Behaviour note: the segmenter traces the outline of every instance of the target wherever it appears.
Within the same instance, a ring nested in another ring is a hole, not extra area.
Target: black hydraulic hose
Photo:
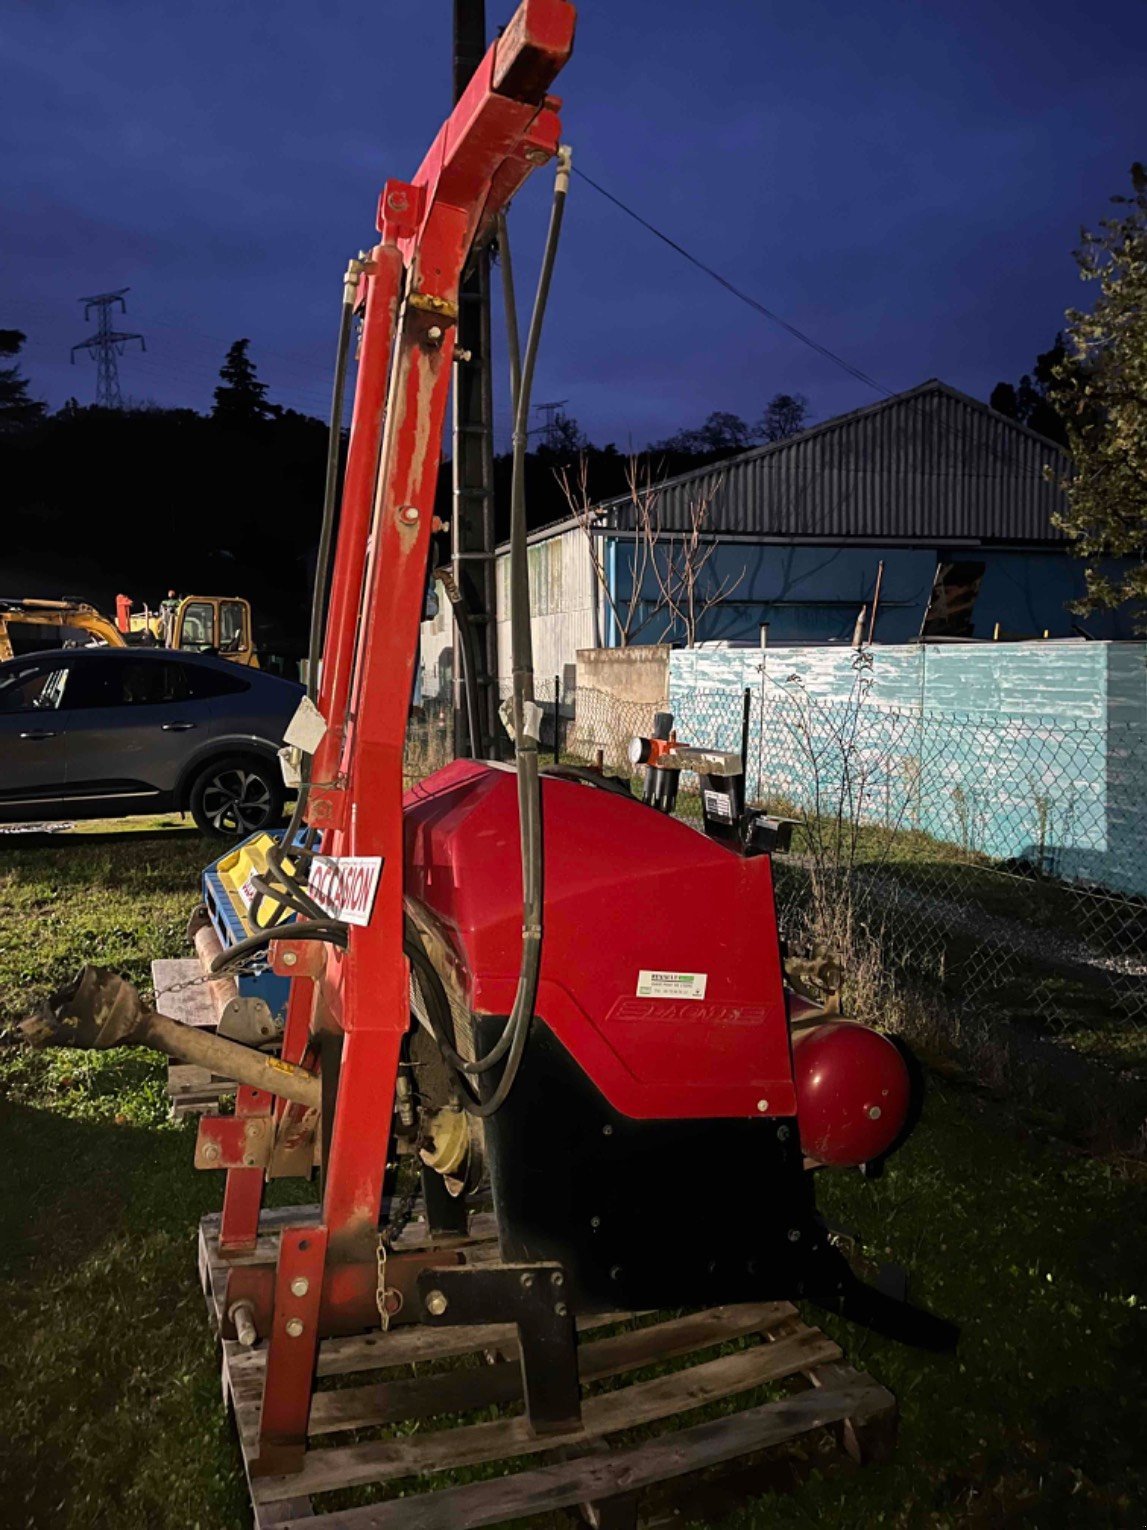
[[[228,968],[243,957],[263,948],[272,941],[288,938],[292,940],[319,940],[345,947],[348,926],[336,920],[325,918],[297,922],[286,928],[276,926],[261,930],[231,946],[214,958],[208,969],[211,975],[225,974]]]
[[[498,254],[503,294],[503,304],[510,375],[511,407],[516,412],[521,380],[521,354],[511,252],[506,215],[504,210],[497,215],[496,223]]]
[[[507,301],[512,381],[516,381],[514,404],[513,463],[511,502],[511,639],[513,682],[513,726],[521,848],[523,895],[523,928],[521,964],[514,1004],[499,1046],[509,1037],[508,1053],[502,1075],[492,1095],[479,1106],[467,1105],[476,1115],[491,1116],[506,1099],[515,1081],[533,1015],[540,975],[544,881],[540,783],[538,765],[537,710],[534,697],[525,503],[525,463],[532,384],[568,189],[571,160],[569,148],[559,148],[553,199],[538,283],[519,377],[515,378],[516,315],[512,303],[512,272],[503,247],[503,280],[511,300]]]
[[[329,424],[322,521],[316,563],[308,646],[307,693],[313,703],[318,698],[318,678],[325,624],[327,586],[335,529],[345,393],[355,304],[362,267],[360,260],[351,260],[344,279]]]
[[[344,278],[329,423],[322,518],[313,589],[309,631],[306,694],[312,703],[316,703],[326,611],[326,596],[336,520],[343,417],[355,304],[362,267],[359,260],[350,260]],[[302,827],[310,785],[310,759],[304,753],[300,765],[300,783],[288,827],[281,840],[269,848],[267,860],[270,873],[297,894],[296,910],[320,919],[325,912],[308,894],[296,877],[283,866],[284,859]],[[294,856],[309,853],[316,835],[308,829],[303,846],[294,846]],[[265,888],[259,888],[252,914],[257,912],[259,896],[266,896]]]
[[[478,1060],[464,1058],[456,1049],[452,1014],[444,986],[423,945],[416,926],[408,919],[405,926],[404,951],[417,973],[431,1029],[448,1063],[457,1071],[477,1077],[491,1070],[505,1056],[512,1043],[509,1021],[494,1047]]]
[[[527,1028],[514,1029],[508,1020],[495,1047],[476,1063],[464,1058],[455,1048],[453,1021],[448,998],[440,977],[430,961],[413,926],[409,925],[403,949],[417,974],[419,989],[433,1037],[451,1073],[459,1101],[466,1112],[478,1118],[489,1117],[499,1108],[505,1097],[501,1082],[489,1101],[483,1102],[475,1092],[471,1079],[486,1072],[500,1060],[521,1035],[524,1043]]]

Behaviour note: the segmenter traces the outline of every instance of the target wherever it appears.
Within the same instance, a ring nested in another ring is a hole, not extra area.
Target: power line
[[[654,225],[574,164],[574,172],[597,192],[645,229],[748,306],[860,382],[889,399],[897,398],[897,393],[810,336],[740,288]],[[977,448],[986,448],[988,454],[1003,466],[1014,470],[1014,463],[986,439],[976,439],[963,428],[950,425],[940,417],[931,415],[915,400],[903,400],[922,418],[927,418],[952,438]],[[1053,450],[1062,450],[1050,442]]]
[[[640,225],[744,303],[862,383],[887,397],[894,397],[894,391],[817,341],[733,283],[650,222],[594,180],[575,164],[574,171],[595,190]]]

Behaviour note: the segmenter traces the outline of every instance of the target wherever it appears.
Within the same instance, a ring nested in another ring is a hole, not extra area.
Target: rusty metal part
[[[103,1049],[120,1045],[142,1046],[208,1069],[216,1074],[318,1110],[322,1107],[320,1080],[311,1072],[149,1010],[132,984],[110,969],[86,965],[72,983],[57,990],[37,1014],[22,1022],[20,1029],[27,1043],[39,1047],[51,1045],[88,1049]]]
[[[270,1160],[274,1134],[274,1121],[270,1115],[244,1117],[207,1114],[200,1118],[193,1165],[199,1169],[266,1168]]]
[[[209,921],[205,922],[193,920],[192,941],[197,956],[205,974],[210,973],[214,961],[223,954],[224,949],[215,930]],[[208,988],[211,995],[214,1010],[217,1016],[224,1010],[226,1005],[240,996],[236,978],[224,975],[208,978]]]
[[[379,1307],[380,1269],[376,1241],[369,1259],[343,1262],[328,1261],[322,1277],[322,1287],[316,1327],[320,1338],[352,1334],[380,1327],[381,1319]],[[420,1308],[417,1291],[417,1279],[422,1270],[454,1266],[464,1261],[460,1251],[443,1248],[387,1251],[382,1270],[382,1282],[389,1325],[418,1320]],[[224,1308],[229,1315],[238,1302],[250,1302],[257,1331],[261,1334],[271,1333],[276,1293],[276,1264],[270,1262],[236,1264],[229,1270]],[[223,1327],[222,1338],[237,1337],[230,1316]]]
[[[433,1114],[425,1122],[426,1139],[420,1147],[420,1157],[427,1166],[446,1176],[454,1176],[466,1159],[470,1144],[470,1133],[465,1112],[459,1109],[446,1109]]]
[[[267,1169],[267,1179],[291,1177],[309,1177],[317,1162],[318,1155],[320,1111],[290,1101],[285,1110],[277,1117],[275,1136]]]
[[[217,1029],[218,1035],[246,1046],[262,1047],[281,1041],[283,1025],[275,1019],[265,1001],[257,997],[236,996],[228,1000],[219,1014]]]
[[[259,1341],[254,1319],[254,1309],[249,1301],[237,1301],[232,1305],[227,1314],[228,1320],[234,1328],[238,1342],[246,1347],[252,1347]]]
[[[786,982],[796,993],[818,1005],[820,1014],[836,1014],[840,1012],[840,994],[844,973],[839,955],[817,946],[811,955],[790,954],[784,958],[783,967]]]

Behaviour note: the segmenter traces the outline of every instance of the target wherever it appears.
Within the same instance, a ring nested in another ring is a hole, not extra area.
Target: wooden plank
[[[576,1504],[598,1501],[718,1466],[840,1421],[865,1405],[866,1386],[859,1382],[838,1389],[811,1391],[664,1434],[651,1442],[607,1455],[594,1454],[490,1480],[320,1515],[321,1530],[452,1530],[502,1524]]]
[[[697,1365],[670,1375],[635,1384],[584,1402],[581,1430],[539,1438],[532,1434],[525,1416],[449,1429],[398,1440],[375,1441],[309,1452],[302,1471],[294,1476],[258,1478],[253,1487],[260,1504],[284,1497],[304,1495],[544,1451],[643,1425],[714,1402],[841,1356],[839,1348],[816,1330],[809,1331]]]
[[[488,1350],[517,1354],[517,1332],[513,1324],[482,1324],[437,1329],[413,1325],[396,1327],[385,1334],[379,1331],[321,1341],[316,1371],[320,1377],[394,1368],[413,1364],[455,1358]],[[232,1365],[237,1387],[245,1393],[262,1386],[266,1355],[265,1347],[243,1351]],[[580,1334],[630,1320],[638,1315],[625,1311],[586,1315],[576,1321]]]
[[[842,1421],[837,1431],[837,1443],[856,1464],[889,1459],[894,1448],[898,1419],[898,1406],[894,1395],[846,1362],[842,1360],[811,1368],[801,1373],[814,1388],[836,1389],[863,1380],[870,1383],[872,1393],[864,1412]],[[768,1332],[767,1338],[773,1340],[798,1330],[803,1324],[798,1314],[778,1324]]]
[[[511,1338],[497,1345],[508,1357],[496,1364],[428,1376],[378,1382],[369,1385],[315,1393],[308,1428],[310,1436],[398,1421],[404,1418],[421,1418],[516,1402],[522,1394],[516,1335],[511,1329]],[[791,1315],[795,1310],[787,1303],[763,1303],[717,1308],[585,1343],[578,1348],[579,1379],[586,1385],[664,1360],[700,1351],[759,1331]]]
[[[194,981],[204,977],[202,965],[196,958],[177,959],[157,959],[152,962],[152,984],[155,991],[157,1010],[173,1019],[198,1028],[215,1028],[218,1023],[218,1015],[207,981]]]
[[[233,1090],[237,1087],[233,1081],[229,1081],[212,1074],[209,1069],[196,1065],[171,1063],[168,1068],[167,1077],[167,1092],[174,1098],[206,1093],[224,1084]]]
[[[301,1205],[263,1209],[260,1215],[259,1231],[261,1236],[277,1236],[283,1227],[300,1225],[304,1222],[318,1223],[321,1209],[317,1204],[310,1203]],[[471,1218],[470,1232],[468,1241],[449,1245],[467,1248],[469,1244],[497,1239],[496,1220],[492,1212],[477,1212]],[[421,1219],[416,1219],[405,1230],[396,1247],[426,1247],[431,1241],[429,1230]],[[217,1242],[221,1221],[221,1213],[214,1212],[203,1215],[201,1225],[208,1240]]]

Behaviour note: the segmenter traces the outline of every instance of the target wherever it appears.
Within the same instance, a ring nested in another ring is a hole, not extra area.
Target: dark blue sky
[[[1071,257],[1081,223],[1099,221],[1135,158],[1147,158],[1147,3],[1136,0],[1085,6],[1077,0],[808,0],[796,5],[757,0],[584,0],[574,59],[559,83],[575,160],[596,180],[801,328],[895,390],[936,376],[983,398],[1000,377],[1015,378],[1052,339],[1066,305],[1086,298]],[[146,333],[148,352],[120,363],[125,395],[205,409],[227,344],[244,334],[275,400],[323,414],[344,258],[371,239],[375,198],[386,176],[410,176],[449,105],[450,0],[348,5],[344,0],[196,0],[8,0],[0,15],[0,325],[28,331],[25,362],[36,391],[52,403],[93,397],[94,367],[68,364],[69,347],[87,334],[77,296],[129,285],[126,327]],[[747,309],[575,180],[534,398],[563,399],[595,440],[637,445],[724,408],[752,417],[777,389],[804,391],[818,419],[873,400],[873,393]],[[520,196],[513,218],[521,286],[536,254],[551,176],[545,171]],[[491,28],[512,12],[487,0]]]

